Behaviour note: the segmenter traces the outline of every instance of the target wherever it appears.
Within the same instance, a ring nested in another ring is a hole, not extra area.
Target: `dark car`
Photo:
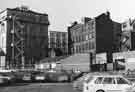
[[[32,82],[32,73],[27,71],[18,71],[15,73],[16,81],[17,82]]]
[[[33,72],[32,74],[32,78],[34,82],[46,82],[46,76],[45,72],[41,72],[39,71],[37,72]]]
[[[4,72],[0,73],[0,78],[4,80],[6,82],[10,83],[14,83],[16,80],[16,78],[13,72]]]
[[[22,77],[22,81],[28,82],[32,82],[32,74],[30,73],[24,73]]]
[[[0,84],[4,84],[9,82],[9,78],[6,77],[0,74]]]
[[[46,80],[49,82],[67,82],[69,78],[68,79],[68,75],[64,72],[58,71],[53,71],[51,72],[47,72],[46,75]]]

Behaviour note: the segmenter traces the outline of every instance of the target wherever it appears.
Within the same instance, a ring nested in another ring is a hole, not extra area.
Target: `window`
[[[104,77],[103,84],[115,84],[115,82],[114,78],[109,77],[106,77],[105,79]]]
[[[4,33],[5,31],[5,26],[3,22],[1,25],[1,32]]]
[[[121,77],[117,78],[117,84],[128,84],[128,81],[123,78],[119,78]]]
[[[94,21],[91,22],[92,29],[94,29],[95,25]]]
[[[89,46],[87,42],[85,45],[86,45],[86,50],[89,50],[88,47]]]
[[[79,53],[79,48],[77,44],[76,48],[76,52]]]
[[[88,36],[87,34],[85,40],[88,40]]]
[[[124,22],[122,25],[123,28],[126,28],[127,26],[126,22],[125,24]]]
[[[95,84],[101,84],[101,83],[103,79],[103,77],[99,77],[95,80]]]

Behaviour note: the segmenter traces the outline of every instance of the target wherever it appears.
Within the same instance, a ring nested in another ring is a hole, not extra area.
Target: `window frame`
[[[102,84],[116,84],[116,82],[115,77],[104,77],[103,81],[102,79]],[[111,83],[104,83],[104,82],[106,78],[111,78],[112,79]]]

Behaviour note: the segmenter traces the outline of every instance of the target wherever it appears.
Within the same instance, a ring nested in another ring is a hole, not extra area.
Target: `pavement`
[[[16,83],[18,84],[6,85],[1,85],[0,88],[0,92],[81,92],[74,89],[73,88],[71,83]]]

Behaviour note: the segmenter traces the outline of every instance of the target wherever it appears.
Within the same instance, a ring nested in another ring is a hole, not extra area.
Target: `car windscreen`
[[[94,78],[91,76],[86,80],[84,81],[87,83],[92,82],[90,81]]]
[[[103,77],[97,77],[96,81],[95,79],[95,84],[101,84],[101,83],[103,79]]]

